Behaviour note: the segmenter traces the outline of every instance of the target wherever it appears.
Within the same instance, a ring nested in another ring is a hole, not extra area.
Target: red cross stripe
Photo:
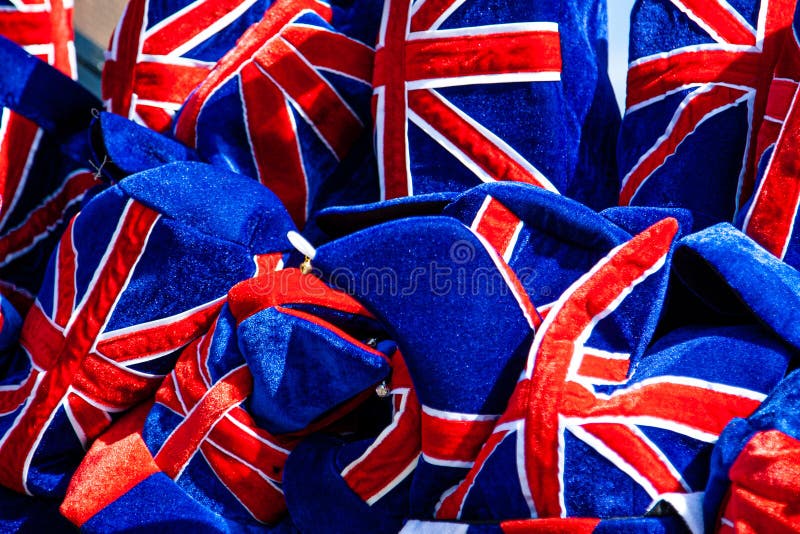
[[[257,0],[196,0],[152,27],[147,28],[149,0],[130,0],[112,37],[104,68],[102,80],[102,95],[108,110],[139,122],[157,131],[169,129],[174,114],[186,98],[207,76],[214,63],[184,57],[185,53],[200,45],[242,15]]]
[[[348,465],[342,472],[342,477],[351,489],[368,505],[372,505],[412,474],[421,452],[420,425],[421,408],[408,371],[400,353],[396,352],[392,358],[391,393],[393,397],[394,414],[391,425],[387,426],[363,454]]]
[[[306,221],[309,208],[309,185],[293,108],[307,122],[337,161],[342,159],[363,130],[363,124],[342,95],[326,80],[321,71],[330,71],[360,82],[368,87],[371,83],[374,52],[367,46],[343,35],[320,27],[296,23],[297,19],[308,13],[315,13],[324,19],[331,18],[330,8],[313,0],[304,0],[300,2],[279,2],[272,7],[261,22],[249,29],[234,49],[225,56],[189,99],[176,124],[176,138],[191,146],[197,145],[197,122],[204,106],[222,85],[237,75],[245,113],[244,119],[254,165],[260,181],[277,194],[299,227]]]
[[[31,54],[39,57],[71,77],[77,76],[73,38],[73,0],[19,0],[14,2],[14,7],[0,7],[0,34],[23,47]]]
[[[479,455],[468,477],[441,500],[436,517],[457,519],[473,484],[490,455],[506,439],[517,439],[517,456],[520,463],[520,487],[530,509],[531,517],[560,517],[565,513],[562,478],[563,434],[568,431],[594,449],[635,480],[654,498],[663,493],[690,491],[679,472],[659,449],[635,426],[641,424],[663,428],[712,443],[732,417],[747,417],[765,396],[757,392],[681,376],[654,377],[622,387],[609,394],[597,392],[592,385],[622,378],[624,356],[585,348],[584,343],[599,320],[611,313],[636,286],[661,269],[677,231],[677,222],[667,218],[616,249],[565,292],[547,316],[535,338],[526,369],[509,403],[509,407]],[[609,375],[596,382],[597,362],[585,363],[586,354],[613,362]],[[584,369],[590,371],[588,376],[580,375]]]
[[[71,221],[55,253],[57,265],[53,290],[53,311],[51,316],[37,304],[32,307],[23,326],[20,343],[31,359],[31,373],[20,385],[0,391],[0,405],[4,414],[22,408],[22,412],[0,443],[0,480],[7,486],[20,491],[27,491],[27,472],[30,461],[55,412],[63,407],[77,437],[85,446],[110,424],[110,414],[127,409],[154,392],[163,377],[137,371],[132,366],[172,353],[188,343],[207,327],[222,305],[215,301],[174,316],[111,332],[104,330],[147,244],[151,231],[159,219],[158,213],[133,201],[129,201],[87,292],[79,300],[76,288],[77,253],[73,243],[75,218]]]
[[[557,24],[553,23],[522,23],[490,25],[443,30],[438,28],[462,2],[458,0],[408,0],[385,1],[383,19],[376,53],[373,104],[382,199],[413,195],[407,128],[409,120],[418,126],[453,155],[482,181],[517,180],[556,190],[544,176],[503,140],[447,101],[435,88],[478,84],[559,80],[561,68],[560,41]]]
[[[528,321],[530,328],[535,329],[540,325],[542,320],[521,282],[508,263],[516,245],[519,234],[524,224],[518,217],[500,202],[492,197],[487,195],[470,227],[472,231],[482,242],[494,261]]]
[[[709,118],[743,102],[748,102],[749,124],[746,153],[739,179],[737,206],[752,193],[757,139],[766,105],[770,83],[780,47],[780,31],[791,19],[795,4],[789,0],[765,0],[761,2],[758,28],[754,29],[725,0],[672,0],[673,4],[701,27],[716,43],[693,45],[638,59],[630,64],[628,74],[626,114],[662,100],[675,92],[695,88],[681,102],[664,132],[650,149],[645,152],[622,180],[619,204],[628,206],[651,175],[662,166],[684,140]]]

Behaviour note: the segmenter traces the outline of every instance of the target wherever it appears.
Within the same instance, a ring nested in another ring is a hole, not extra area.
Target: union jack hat
[[[3,185],[0,218],[0,292],[12,301],[22,314],[28,309],[41,285],[48,259],[72,215],[78,210],[87,191],[99,183],[86,167],[89,153],[85,135],[94,111],[102,105],[90,93],[64,74],[28,52],[43,51],[41,47],[30,46],[25,49],[0,36],[0,60],[9,72],[0,79],[0,105],[4,106],[0,115],[0,175]],[[36,14],[9,11],[0,5],[0,35],[10,29],[2,22],[9,18],[22,26],[26,17],[32,17],[49,28],[49,14],[43,11]]]
[[[237,285],[230,291],[230,300],[208,332],[188,346],[156,394],[153,406],[136,424],[120,430],[137,442],[137,453],[152,469],[131,474],[134,480],[121,478],[100,489],[93,482],[105,464],[123,465],[129,462],[132,450],[106,446],[102,436],[78,472],[65,501],[64,510],[77,525],[93,530],[113,518],[118,526],[155,526],[162,518],[137,514],[145,486],[157,483],[163,488],[162,497],[175,501],[171,515],[186,525],[200,502],[206,509],[200,517],[217,516],[217,528],[228,523],[251,529],[263,524],[275,525],[284,519],[285,506],[282,488],[283,468],[288,454],[305,435],[323,430],[336,431],[332,425],[374,394],[374,388],[389,372],[389,352],[394,352],[394,344],[377,342],[375,349],[355,336],[374,335],[379,331],[369,313],[351,298],[294,268],[265,274]],[[117,430],[113,427],[108,432],[116,442]]]
[[[605,43],[605,3],[592,0],[569,2],[495,2],[484,0],[386,0],[378,37],[373,82],[376,153],[380,175],[381,199],[443,191],[462,191],[486,181],[513,180],[534,184],[577,199],[599,209],[614,204],[617,186],[614,152],[619,117],[606,72]]]
[[[786,82],[791,86],[797,82],[773,80],[774,69],[785,43],[783,38],[791,24],[795,2],[780,0],[747,0],[735,3],[681,2],[664,2],[660,0],[640,0],[635,3],[631,18],[626,108],[619,137],[618,158],[621,187],[619,201],[621,205],[675,206],[690,209],[700,227],[731,220],[752,194],[758,164],[766,147],[759,139],[764,128],[775,131],[781,126],[765,116],[783,105],[776,100],[786,100]]]
[[[371,84],[374,58],[373,42],[378,20],[370,20],[371,11],[356,3],[347,11],[333,9],[327,3],[315,0],[279,0],[238,41],[217,63],[186,101],[175,120],[174,133],[177,139],[198,151],[203,159],[257,179],[279,196],[298,226],[302,227],[310,214],[320,208],[320,190],[342,188],[348,192],[338,196],[350,203],[377,200],[377,180],[374,172],[367,174],[365,183],[352,168],[334,184],[328,182],[357,143],[362,145],[355,158],[369,146]],[[362,28],[373,29],[361,40],[352,36],[366,33]],[[374,170],[374,157],[364,163]]]
[[[730,326],[688,325],[661,335],[638,362],[632,362],[629,345],[620,343],[619,329],[607,320],[632,301],[641,311],[651,308],[662,295],[637,290],[648,278],[670,269],[670,251],[675,245],[677,221],[666,218],[611,252],[565,292],[547,314],[535,338],[528,363],[502,417],[487,440],[468,475],[458,485],[443,493],[436,509],[436,518],[471,522],[564,517],[605,519],[642,516],[673,510],[693,532],[703,532],[702,500],[709,469],[708,458],[716,439],[731,419],[750,415],[784,375],[793,349],[751,318],[750,324]],[[698,243],[701,250],[714,236],[708,233],[684,238],[680,250]],[[700,282],[692,290],[709,293],[720,288]],[[689,260],[675,252],[674,262],[688,264]],[[631,328],[641,328],[641,321],[630,321]],[[586,529],[601,528],[602,522]]]
[[[70,476],[82,457],[84,448],[110,424],[113,417],[151,396],[174,364],[181,349],[206,330],[219,310],[230,286],[255,274],[268,255],[279,256],[290,247],[284,234],[295,227],[275,196],[254,181],[204,164],[180,163],[135,175],[97,195],[69,224],[48,265],[43,286],[23,325],[18,347],[9,359],[3,378],[0,457],[2,485],[20,492],[49,496],[62,496]]]

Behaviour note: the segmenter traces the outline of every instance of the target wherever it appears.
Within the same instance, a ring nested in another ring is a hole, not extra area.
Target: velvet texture
[[[181,348],[207,329],[230,286],[256,273],[255,254],[279,253],[289,247],[284,234],[294,226],[273,194],[248,179],[199,164],[177,164],[134,176],[97,196],[73,219],[50,261],[43,289],[24,322],[18,348],[4,358],[3,395],[9,408],[0,423],[4,439],[0,452],[4,465],[2,480],[5,486],[37,495],[62,496],[70,476],[82,457],[84,447],[111,423],[111,414],[123,411],[152,395],[166,373],[170,371]]]
[[[186,102],[175,121],[174,132],[177,139],[196,149],[204,160],[259,179],[280,197],[298,226],[302,227],[312,212],[319,208],[323,186],[339,191],[338,199],[351,203],[377,199],[377,183],[373,172],[370,183],[359,181],[360,173],[351,167],[361,164],[360,150],[354,150],[354,162],[343,162],[350,172],[338,177],[339,184],[327,184],[356,143],[369,144],[369,104],[374,55],[374,29],[377,25],[375,2],[357,2],[335,13],[327,3],[306,0],[278,0],[258,23],[253,25],[219,61]],[[343,32],[339,26],[355,36]]]
[[[376,151],[381,177],[381,199],[444,191],[463,191],[484,181],[513,180],[535,184],[560,192],[599,208],[612,205],[617,185],[612,155],[618,122],[606,70],[605,2],[592,0],[573,2],[519,2],[507,5],[483,0],[470,0],[450,10],[451,4],[432,3],[419,10],[407,0],[388,1],[381,25],[373,82],[375,99]]]
[[[85,130],[92,118],[92,110],[101,108],[101,103],[68,76],[28,53],[9,40],[0,36],[0,59],[9,71],[0,81],[0,101],[3,127],[0,136],[0,156],[4,162],[0,169],[3,202],[0,208],[0,275],[2,282],[0,289],[23,312],[27,310],[40,287],[47,261],[68,221],[77,211],[84,196],[97,182],[87,167],[89,150],[85,137]],[[50,22],[46,13],[30,24],[49,26]],[[3,17],[12,16],[13,12],[4,12]],[[23,24],[21,17],[17,23]]]
[[[201,2],[145,0],[134,0],[129,2],[112,36],[102,75],[102,96],[108,111],[133,120],[158,132],[170,131],[175,112],[189,95],[205,78],[215,63],[228,52],[247,29],[261,19],[272,0],[228,0],[216,2]],[[208,28],[212,31],[201,31]]]
[[[282,490],[283,468],[288,454],[304,436],[328,428],[354,409],[389,372],[388,359],[395,345],[377,343],[377,350],[352,336],[377,335],[370,314],[351,298],[292,268],[265,274],[237,285],[209,332],[187,347],[157,393],[152,408],[130,415],[124,425],[116,424],[97,441],[73,480],[62,510],[70,519],[87,531],[102,531],[108,528],[155,526],[162,521],[165,528],[178,529],[193,525],[222,531],[273,528],[279,532],[288,527]],[[156,492],[166,496],[170,512],[143,521],[140,513]],[[129,464],[124,478],[108,481],[106,491],[98,491],[94,483],[110,469],[121,464]]]
[[[716,6],[712,9],[674,4],[657,0],[638,0],[632,12],[626,109],[621,129],[618,150],[621,183],[620,204],[684,207],[692,211],[699,226],[704,227],[722,221],[730,221],[751,194],[758,162],[756,156],[757,138],[765,114],[772,73],[782,46],[783,35],[791,22],[794,7],[792,2],[746,0],[727,7]],[[730,46],[754,46],[753,54],[740,52]]]

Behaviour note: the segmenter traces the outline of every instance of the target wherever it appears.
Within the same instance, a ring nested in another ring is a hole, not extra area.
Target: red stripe
[[[478,222],[476,231],[488,241],[501,257],[505,255],[516,232],[517,227],[521,221],[514,213],[494,198],[490,197],[491,199],[481,218]]]
[[[217,448],[210,443],[204,442],[201,449],[204,456],[224,485],[257,520],[266,523],[274,523],[286,513],[286,504],[282,493],[252,469],[230,455],[227,451]]]
[[[105,264],[100,267],[101,271],[96,283],[87,297],[78,317],[69,330],[58,354],[56,366],[48,372],[29,400],[28,408],[24,415],[7,434],[6,440],[0,448],[0,480],[9,487],[21,492],[25,492],[25,482],[23,478],[27,458],[34,453],[34,446],[51,415],[59,406],[71,381],[111,313],[117,297],[127,281],[145,245],[150,230],[158,218],[158,213],[139,204],[131,202],[122,223],[123,233],[113,244]]]
[[[167,375],[161,386],[157,391],[155,397],[155,401],[163,405],[179,415],[185,415],[185,411],[178,398],[176,391],[175,374],[174,373]],[[185,349],[187,351],[196,349],[197,340]]]
[[[683,425],[713,435],[719,435],[729,421],[735,417],[747,418],[761,403],[759,400],[743,397],[735,393],[718,392],[708,388],[680,384],[665,380],[664,383],[648,384],[624,393],[617,394],[607,399],[598,399],[582,385],[570,382],[566,385],[561,412],[564,416],[583,417],[601,417],[606,416],[629,417],[650,417],[669,421],[677,425]]]
[[[28,162],[34,155],[34,146],[39,129],[37,125],[25,118],[9,110],[2,111],[9,114],[6,131],[0,143],[0,199],[0,220],[5,220],[14,206],[17,197],[27,177],[26,166]]]
[[[503,521],[500,524],[503,534],[589,534],[595,531],[601,520],[593,518],[539,518],[535,519],[528,519]]]
[[[221,84],[236,72],[245,62],[249,61],[260,48],[284,26],[297,16],[301,10],[311,10],[326,20],[330,20],[331,16],[330,8],[313,0],[279,0],[268,9],[260,22],[250,27],[238,40],[236,46],[218,61],[203,83],[199,85],[185,104],[175,128],[175,135],[177,139],[190,146],[194,147],[196,143],[196,124],[200,111],[207,100]]]
[[[33,363],[44,370],[48,370],[56,363],[58,355],[64,343],[64,335],[50,320],[44,313],[38,304],[32,307],[25,318],[20,335],[20,344],[31,356]]]
[[[171,16],[171,20],[161,26],[155,31],[149,30],[146,35],[142,50],[144,54],[166,55],[195,38],[210,26],[242,4],[243,0],[198,0]]]
[[[295,25],[289,25],[281,31],[281,37],[293,46],[315,67],[339,72],[360,80],[367,84],[371,84],[374,60],[374,49],[344,35],[321,28]]]
[[[64,7],[64,0],[50,0],[51,9],[50,13],[52,28],[52,39],[54,47],[54,60],[52,64],[58,69],[67,75],[73,78],[77,78],[77,72],[73,71],[75,63],[74,60],[74,50],[70,49],[69,44],[73,38],[73,9]]]
[[[780,79],[773,79],[770,85],[766,104],[765,115],[769,117],[783,121],[787,116],[793,99],[798,87],[798,82],[792,80]]]
[[[102,510],[120,498],[145,479],[159,471],[141,436],[141,431],[152,403],[144,403],[124,416],[94,442],[71,479],[67,494],[60,509],[61,513],[76,525],[81,526]]]
[[[224,304],[221,300],[207,304],[185,317],[179,319],[175,317],[159,320],[162,324],[149,327],[145,324],[135,330],[118,335],[111,333],[111,337],[99,342],[96,351],[112,360],[119,362],[123,362],[148,356],[176,351],[207,330]]]
[[[415,90],[408,93],[409,107],[448,141],[470,159],[494,180],[523,182],[540,187],[544,186],[531,173],[504,150],[463,119],[445,104],[439,96],[428,90]]]
[[[0,34],[21,46],[37,45],[51,43],[52,39],[50,13],[45,11],[29,13],[17,11],[2,11],[0,14]]]
[[[34,209],[21,224],[0,238],[0,264],[5,264],[13,260],[16,256],[32,247],[41,239],[51,234],[58,225],[64,218],[66,209],[82,199],[87,190],[99,183],[93,174],[88,172],[77,172],[68,178],[59,190],[45,200],[43,204]]]
[[[263,436],[267,432],[261,431],[262,439],[273,443],[274,447],[267,444],[242,429],[232,422],[230,418],[224,416],[214,427],[209,436],[219,447],[230,452],[260,470],[269,478],[279,484],[282,480],[283,468],[288,457],[288,453],[278,450],[288,448],[281,444],[278,439],[272,436],[268,439]],[[250,428],[256,425],[251,421]],[[240,408],[235,410],[245,411]]]
[[[422,452],[429,458],[446,461],[472,462],[476,459],[481,448],[492,433],[497,421],[495,419],[474,421],[449,420],[434,416],[423,410],[421,417]]]
[[[175,377],[179,395],[186,409],[190,411],[207,393],[210,382],[206,381],[207,377],[204,368],[209,355],[209,351],[214,335],[214,331],[210,331],[200,339],[198,350],[183,353],[177,362],[173,371]]]
[[[421,4],[414,13],[411,18],[411,31],[414,32],[429,30],[433,25],[457,0],[420,0]]]
[[[275,253],[261,254],[255,256],[254,260],[256,264],[256,273],[254,277],[266,276],[269,273],[274,272],[281,261],[283,254],[279,252]]]
[[[234,370],[225,378],[214,385],[192,409],[186,418],[178,426],[164,443],[155,457],[156,462],[166,475],[176,478],[201,444],[208,433],[230,408],[246,399],[252,390],[252,377],[245,365]]]
[[[166,132],[171,128],[174,113],[157,106],[144,105],[138,102],[135,109],[136,114],[140,118],[142,123],[155,131],[162,133]]]
[[[396,413],[391,424],[378,436],[368,452],[348,466],[343,478],[350,488],[366,502],[382,492],[404,472],[417,458],[421,451],[420,427],[421,407],[409,378],[404,380],[408,373],[401,355],[397,353],[393,359],[393,373],[390,389],[409,388],[406,394],[395,394],[395,400],[405,395],[405,404],[402,410]]]
[[[687,9],[680,8],[692,17],[701,19],[702,23],[722,38],[724,42],[735,45],[756,46],[756,36],[753,30],[745,25],[727,9],[720,4],[718,0],[679,0]]]
[[[721,50],[699,50],[673,53],[664,58],[658,57],[632,66],[628,72],[628,86],[626,107],[629,108],[652,98],[661,97],[665,94],[688,84],[725,83],[748,87],[757,87],[763,82],[762,77],[770,75],[765,72],[764,58],[761,52],[732,52]]]
[[[106,412],[88,403],[84,399],[73,393],[67,394],[67,402],[76,424],[80,427],[80,431],[86,436],[99,436],[111,423],[111,418]]]
[[[672,473],[665,462],[650,445],[628,427],[623,425],[603,423],[599,424],[583,424],[581,428],[605,444],[625,462],[635,469],[638,474],[649,482],[659,494],[668,493],[683,493],[687,491],[676,476]]]
[[[56,278],[55,311],[55,323],[61,327],[65,328],[76,306],[75,270],[77,266],[73,241],[74,223],[75,219],[73,218],[66,229],[59,243],[57,251],[57,268],[54,274]]]
[[[283,304],[307,304],[325,307],[350,314],[372,317],[370,313],[352,297],[341,291],[331,288],[319,279],[313,276],[303,275],[296,267],[268,273],[263,276],[249,279],[236,285],[230,290],[228,298],[231,312],[239,323],[258,312],[265,309]]]
[[[134,80],[135,91],[139,99],[149,100],[175,104],[182,104],[185,99],[206,77],[210,71],[211,67],[174,64],[149,61],[142,61],[137,64]]]
[[[539,516],[559,516],[563,513],[559,498],[560,491],[558,442],[559,438],[559,418],[564,408],[563,404],[571,399],[565,386],[568,371],[579,339],[594,324],[595,318],[610,307],[665,256],[679,228],[675,219],[668,218],[654,225],[632,239],[607,258],[592,275],[570,293],[550,317],[536,354],[532,377],[536,386],[529,388],[527,398],[513,399],[526,403],[516,409],[525,411],[525,467],[532,496]],[[595,402],[594,397],[573,408],[577,410],[588,402]]]
[[[457,487],[454,491],[443,498],[435,514],[436,519],[460,519],[461,515],[461,510],[471,488],[481,471],[485,463],[503,441],[509,434],[509,430],[503,430],[492,434],[481,449],[475,461],[475,463],[465,478]]]
[[[117,39],[117,50],[112,50],[114,57],[105,61],[102,76],[102,98],[110,101],[110,111],[126,117],[131,117],[131,105],[134,88],[134,76],[140,48],[140,36],[144,22],[146,0],[129,0],[124,15],[116,29]]]
[[[800,203],[800,161],[797,157],[798,143],[800,136],[800,92],[796,92],[790,111],[777,142],[776,147],[755,198],[744,231],[767,250],[779,258],[783,258],[789,243]]]
[[[276,194],[281,200],[297,226],[302,227],[305,223],[307,214],[308,186],[292,114],[289,105],[280,89],[253,64],[249,64],[242,69],[240,77],[240,86],[246,109],[246,122],[260,181]]]
[[[606,358],[600,355],[584,353],[581,362],[578,374],[583,377],[598,379],[610,382],[616,382],[620,383],[626,381],[630,365],[630,360],[626,359]]]
[[[679,145],[703,122],[723,107],[732,104],[742,97],[746,95],[746,91],[720,86],[713,86],[709,90],[693,92],[685,98],[672,120],[673,125],[651,150],[639,160],[623,181],[620,197],[620,205],[629,205],[643,183],[675,153]]]
[[[444,78],[455,78],[479,75],[487,76],[512,73],[561,72],[560,37],[557,31],[512,31],[505,33],[426,39],[409,40],[405,50],[406,80],[411,81]]]
[[[254,60],[290,98],[299,106],[306,118],[339,160],[344,157],[363,128],[362,124],[343,98],[320,75],[316,70],[297,55],[284,40],[279,39],[272,42],[271,46],[262,48],[256,55]]]
[[[162,376],[153,375],[143,376],[109,361],[95,354],[89,354],[84,360],[79,371],[73,378],[72,387],[77,391],[112,410],[121,411],[130,407],[155,393],[163,378]]]
[[[389,3],[384,46],[376,51],[373,86],[377,87],[384,85],[384,95],[382,152],[377,154],[382,171],[383,188],[385,199],[408,196],[410,192],[407,173],[407,106],[404,69],[396,67],[397,58],[403,58],[405,53],[406,26],[408,22],[410,2],[402,1]],[[376,122],[381,118],[376,116]]]

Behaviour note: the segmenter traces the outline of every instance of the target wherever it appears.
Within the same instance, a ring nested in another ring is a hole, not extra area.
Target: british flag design
[[[156,395],[156,402],[147,418],[142,435],[158,467],[192,497],[211,506],[212,510],[241,523],[276,523],[287,511],[282,488],[283,468],[289,453],[302,438],[331,424],[364,400],[363,392],[372,393],[369,388],[388,372],[388,356],[338,327],[370,318],[370,314],[351,298],[329,288],[314,277],[306,278],[296,269],[286,269],[245,282],[231,290],[231,308],[226,306],[208,333],[188,347]],[[298,365],[319,366],[327,358],[328,385],[295,381],[291,370]],[[305,420],[286,434],[285,421],[294,409],[299,413],[319,403],[319,398],[328,401],[311,420]],[[266,323],[295,333],[285,339],[263,335]],[[282,366],[284,374],[268,385],[263,378],[263,369],[275,369]],[[313,352],[295,344],[302,336],[303,344],[314,338]],[[328,322],[324,317],[333,313],[349,317]],[[362,360],[347,372],[342,372],[347,361]],[[332,401],[327,393],[339,389],[341,395]],[[269,396],[285,391],[280,403]],[[277,403],[278,412],[270,411],[269,404]],[[286,392],[287,382],[297,389]]]
[[[705,378],[692,358],[649,354],[633,369],[629,353],[592,347],[614,335],[608,332],[603,336],[604,322],[626,299],[637,298],[637,287],[665,268],[677,229],[674,219],[665,219],[614,250],[561,296],[550,310],[536,336],[526,368],[505,411],[465,480],[444,494],[436,509],[438,519],[486,519],[538,517],[623,517],[643,514],[655,501],[677,499],[696,514],[704,484],[702,473],[692,473],[692,462],[706,454],[730,418],[746,416],[756,409],[774,383],[736,379],[731,383]],[[588,485],[580,472],[595,461],[603,465],[612,486],[625,497],[616,498]]]
[[[796,92],[800,78],[800,45],[797,32],[800,22],[796,11],[791,32],[784,39],[781,56],[774,73],[767,107],[760,132],[757,155],[759,164],[755,191],[738,219],[742,230],[777,257],[796,267],[800,266],[800,257],[797,247],[795,227],[800,199],[800,190],[796,182],[796,160],[798,129],[800,125],[800,103]]]
[[[103,73],[102,94],[107,110],[133,120],[160,132],[168,130],[172,124],[172,117],[192,90],[203,81],[218,60],[236,44],[236,40],[253,24],[259,21],[270,4],[271,0],[180,0],[173,2],[162,2],[147,0],[130,0],[111,38]]]
[[[619,146],[621,183],[620,204],[690,207],[701,225],[730,220],[752,192],[755,173],[757,141],[766,108],[773,72],[781,48],[782,34],[790,23],[794,5],[790,0],[771,0],[730,3],[722,0],[710,2],[676,0],[669,2],[642,0],[635,5],[631,28],[631,49],[626,106]]]
[[[275,3],[259,23],[247,31],[237,44],[217,65],[189,98],[176,121],[175,132],[177,139],[196,149],[204,159],[256,178],[279,196],[299,226],[303,225],[315,207],[320,190],[368,126],[372,71],[374,52],[371,46],[349,37],[331,26],[332,10],[327,4],[313,0],[289,0]]]
[[[208,328],[230,286],[256,272],[255,253],[278,252],[288,244],[280,238],[261,241],[232,227],[230,221],[191,209],[189,180],[203,185],[203,194],[216,189],[219,194],[230,194],[231,190],[247,190],[250,180],[214,173],[208,168],[173,168],[165,171],[173,176],[188,173],[174,185],[173,198],[182,199],[181,213],[172,212],[172,206],[151,197],[155,183],[166,184],[159,172],[126,180],[127,189],[113,188],[98,196],[71,221],[49,263],[43,286],[23,325],[19,350],[10,360],[3,380],[0,455],[3,459],[0,477],[4,486],[29,494],[56,495],[64,492],[68,479],[86,448],[111,422],[114,416],[152,395],[177,358],[180,349]],[[252,206],[238,206],[233,198],[228,207],[231,213],[273,209],[277,199],[266,191],[251,191]],[[293,227],[284,211],[275,210],[271,228],[285,231]],[[205,261],[201,273],[192,268],[200,250],[215,250],[216,261]],[[261,251],[240,245],[236,241],[253,243]],[[192,217],[200,217],[200,227],[192,223]]]
[[[0,290],[22,311],[29,307],[40,284],[46,260],[69,219],[74,213],[86,191],[96,183],[89,171],[60,151],[58,146],[36,123],[4,107],[0,112],[0,269],[2,279]],[[73,39],[72,16],[72,0],[21,0],[0,2],[0,34],[22,47],[27,52],[45,61],[72,78],[77,75]]]

